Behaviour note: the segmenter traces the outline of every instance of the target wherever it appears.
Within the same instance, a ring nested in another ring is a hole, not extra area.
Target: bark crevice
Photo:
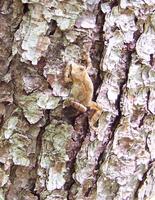
[[[134,199],[137,199],[138,198],[138,194],[140,190],[146,181],[148,177],[148,175],[150,172],[150,171],[154,164],[155,160],[152,160],[154,161],[150,161],[148,164],[148,167],[143,175],[142,179],[141,180],[140,182],[139,180],[139,184],[138,182],[137,187],[134,194]]]
[[[38,176],[37,178],[37,173],[39,166],[40,160],[39,160],[42,148],[42,141],[43,135],[46,129],[46,128],[50,123],[50,110],[45,110],[45,116],[46,120],[45,125],[41,127],[38,135],[36,141],[36,154],[35,152],[36,161],[34,169],[33,169],[35,172],[34,185],[32,189],[31,190],[32,194],[33,194],[39,198],[37,199],[40,199],[40,195],[36,192],[38,191],[35,191],[35,188],[37,180]]]

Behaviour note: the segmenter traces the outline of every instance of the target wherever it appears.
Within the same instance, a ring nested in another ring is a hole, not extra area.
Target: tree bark
[[[91,200],[155,200],[155,171],[154,167],[155,155],[154,143],[155,139],[155,4],[154,0],[137,1],[121,0],[102,1],[98,0],[75,0],[71,1],[63,0],[59,1],[43,0],[0,0],[0,7],[0,143],[0,200]],[[71,85],[66,86],[64,82],[64,71],[67,61],[73,61],[80,64],[84,64],[83,55],[85,51],[90,54],[92,66],[88,71],[94,85],[94,95],[93,100],[102,106],[102,114],[95,129],[89,126],[91,111],[80,113],[72,107],[64,107],[63,102],[69,95]]]

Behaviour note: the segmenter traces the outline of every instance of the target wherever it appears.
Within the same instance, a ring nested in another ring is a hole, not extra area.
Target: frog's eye
[[[71,64],[70,62],[69,67],[72,67],[72,63]]]
[[[84,71],[84,68],[82,67],[80,67],[80,71]]]

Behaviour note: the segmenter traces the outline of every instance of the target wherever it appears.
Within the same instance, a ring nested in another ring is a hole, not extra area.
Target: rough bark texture
[[[154,146],[155,138],[155,0],[113,0],[109,1],[89,0],[0,0],[0,7],[0,131],[0,200],[122,200],[142,200],[155,199],[155,150]],[[89,72],[95,88],[94,100],[101,104],[103,111],[98,123],[98,127],[94,130],[89,128],[89,112],[80,115],[73,107],[63,108],[63,101],[69,95],[70,87],[66,87],[63,78],[65,63],[69,61],[82,62],[82,56],[85,49],[90,52],[93,67]]]

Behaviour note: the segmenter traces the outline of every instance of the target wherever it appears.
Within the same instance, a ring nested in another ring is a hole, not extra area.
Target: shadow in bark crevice
[[[23,6],[23,14],[27,14],[25,13],[29,12],[29,8],[28,5],[29,7],[28,3],[24,3]]]
[[[71,190],[72,187],[75,182],[75,180],[73,178],[73,174],[75,171],[76,158],[78,153],[80,150],[86,137],[89,132],[89,127],[87,113],[85,113],[83,114],[78,116],[75,121],[74,128],[76,132],[76,133],[80,136],[72,139],[75,141],[76,145],[71,151],[74,152],[73,155],[72,157],[71,155],[69,162],[68,160],[67,166],[69,174],[68,175],[69,177],[64,186],[64,187],[68,194],[67,193],[67,198],[68,200],[72,200],[73,199],[72,195]]]
[[[36,181],[37,183],[37,178],[38,174],[37,173],[39,166],[39,160],[40,162],[39,157],[41,152],[42,144],[42,138],[46,128],[50,123],[50,110],[46,110],[45,113],[46,121],[45,125],[40,128],[40,131],[37,137],[36,148],[36,154],[35,152],[36,159],[36,163],[34,168],[33,169],[35,174],[35,178],[33,180],[34,183],[32,189],[31,187],[31,192],[33,195],[38,197],[38,200],[40,200],[40,194],[35,191]]]
[[[137,184],[137,188],[135,190],[134,195],[134,199],[138,199],[138,195],[139,191],[145,183],[146,179],[147,181],[148,173],[150,173],[151,168],[152,168],[153,168],[155,163],[155,159],[151,160],[148,164],[148,167],[146,171],[143,175],[142,180],[138,182],[140,183]],[[153,173],[153,169],[152,169],[152,173]]]

